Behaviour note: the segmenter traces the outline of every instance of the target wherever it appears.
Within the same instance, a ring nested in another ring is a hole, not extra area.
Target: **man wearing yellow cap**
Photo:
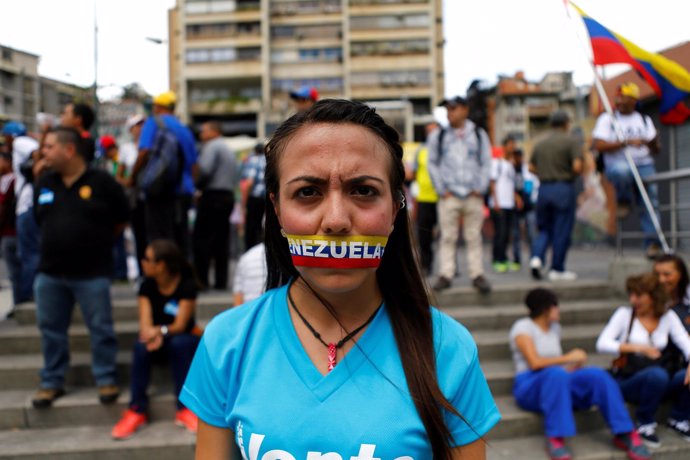
[[[644,244],[648,257],[652,258],[660,253],[660,246],[651,217],[645,207],[631,171],[625,157],[625,151],[629,152],[643,180],[656,173],[653,156],[659,152],[658,133],[650,117],[636,111],[636,105],[640,97],[640,89],[635,83],[629,82],[619,86],[615,100],[616,108],[613,118],[606,111],[599,116],[592,135],[595,149],[604,155],[605,174],[616,190],[619,214],[624,217],[629,212],[631,203],[635,201],[640,217],[641,230],[647,235]],[[656,184],[646,185],[647,192],[654,208],[658,208],[658,193]],[[614,123],[614,119],[620,126],[624,140],[619,140]]]
[[[187,212],[191,205],[194,188],[192,169],[197,161],[197,154],[194,137],[190,130],[175,117],[174,112],[176,101],[176,96],[174,92],[168,91],[153,97],[153,114],[147,119],[142,128],[139,143],[139,154],[131,175],[134,179],[147,163],[149,153],[154,147],[159,129],[167,129],[175,136],[183,152],[184,162],[181,181],[177,187],[174,198],[156,199],[149,197],[144,197],[144,207],[147,242],[157,239],[174,239],[185,256],[188,252],[189,234]]]

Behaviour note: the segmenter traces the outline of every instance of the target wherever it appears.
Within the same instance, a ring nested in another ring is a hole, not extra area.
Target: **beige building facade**
[[[293,112],[288,92],[304,85],[316,87],[322,97],[341,97],[370,102],[396,101],[412,119],[400,124],[414,127],[403,134],[409,139],[430,120],[432,110],[444,95],[441,0],[180,0],[170,13],[170,85],[178,94],[178,114],[188,123],[195,125],[209,119],[221,121],[225,135],[246,134],[264,137]]]
[[[38,73],[39,56],[5,46],[0,46],[0,120],[9,120],[20,121],[26,125],[29,130],[34,130],[36,126],[36,115],[39,110],[39,89],[40,79]]]

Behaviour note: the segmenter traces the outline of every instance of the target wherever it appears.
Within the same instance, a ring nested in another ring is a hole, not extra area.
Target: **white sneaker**
[[[542,267],[542,263],[540,258],[536,256],[533,256],[530,260],[530,268],[537,269],[541,269]]]
[[[532,278],[535,280],[541,280],[542,278],[541,272],[542,264],[541,260],[538,256],[533,256],[530,260],[530,266]]]
[[[577,274],[573,272],[569,271],[563,271],[561,272],[553,270],[550,270],[548,274],[548,279],[551,281],[572,281],[577,279]]]

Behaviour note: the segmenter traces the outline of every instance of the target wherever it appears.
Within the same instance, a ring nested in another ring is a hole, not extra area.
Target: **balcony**
[[[238,0],[225,0],[193,1],[187,0],[184,11],[188,15],[198,15],[223,13],[249,11],[260,11],[261,6],[261,2],[257,0],[246,1]]]
[[[251,113],[256,113],[260,112],[262,108],[262,104],[260,99],[251,99],[238,97],[223,99],[212,99],[205,101],[190,102],[189,109],[191,115],[217,115],[228,114]]]
[[[278,1],[272,0],[270,8],[270,14],[274,17],[284,16],[307,15],[341,14],[342,10],[340,0],[322,0],[300,1]]]

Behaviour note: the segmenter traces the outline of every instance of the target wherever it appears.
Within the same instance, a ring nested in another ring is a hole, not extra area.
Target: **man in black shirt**
[[[38,313],[38,324],[41,334],[44,366],[40,373],[41,385],[33,400],[34,407],[49,407],[55,399],[63,394],[64,376],[69,364],[69,346],[67,333],[75,300],[79,305],[91,336],[92,372],[99,389],[99,398],[102,403],[113,403],[120,393],[116,383],[116,358],[117,346],[113,323],[109,288],[112,265],[112,246],[115,235],[123,229],[128,217],[128,202],[120,185],[106,172],[88,168],[84,140],[75,128],[59,127],[50,131],[46,136],[42,152],[46,166],[52,170],[41,178],[35,188],[34,209],[41,233],[40,262],[34,289]]]

